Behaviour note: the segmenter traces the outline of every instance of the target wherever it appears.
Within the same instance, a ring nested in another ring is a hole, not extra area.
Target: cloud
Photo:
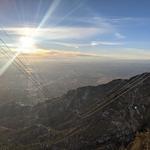
[[[110,24],[106,18],[98,17],[92,17],[88,18],[84,17],[78,18],[73,18],[74,19],[70,22],[74,21],[73,25],[68,26],[64,26],[46,27],[42,28],[28,27],[29,28],[21,27],[10,27],[4,28],[8,35],[12,35],[16,42],[17,44],[17,41],[20,37],[25,36],[33,36],[37,42],[37,45],[41,45],[51,48],[51,43],[54,44],[67,47],[71,47],[75,48],[86,47],[107,46],[115,46],[122,45],[122,43],[111,41],[97,41],[97,37],[109,36],[115,35],[118,39],[122,39],[125,37],[116,31],[111,23]],[[68,20],[72,18],[68,18],[67,18]],[[74,41],[76,42],[71,42]],[[42,45],[45,44],[47,45]]]
[[[100,46],[98,45],[107,46],[116,46],[123,45],[123,43],[117,42],[103,41],[92,41],[91,44],[91,46]]]
[[[123,35],[117,32],[116,31],[115,36],[117,39],[124,39],[127,38]]]
[[[60,39],[79,39],[91,37],[97,35],[104,34],[108,34],[110,32],[107,28],[103,27],[99,28],[100,27],[55,27],[43,28],[36,30],[36,28],[23,28],[19,27],[21,28],[5,28],[4,30],[10,35],[20,36],[33,35],[38,38],[49,39],[53,40]]]
[[[150,52],[142,49],[125,48],[121,48],[113,51],[108,52],[104,51],[99,51],[99,53],[96,53],[76,51],[68,50],[70,51],[60,50],[53,49],[47,50],[39,50],[39,52],[34,54],[34,56],[50,58],[76,58],[80,57],[85,58],[92,58],[98,60],[105,60],[109,59],[116,60],[149,60],[150,58]],[[33,57],[33,54],[30,56]],[[26,55],[31,55],[29,54],[28,54]]]
[[[27,28],[21,27],[10,27],[4,28],[8,35],[14,35],[15,42],[19,38],[23,36],[35,36],[37,43],[37,48],[44,48],[48,50],[44,53],[42,53],[43,56],[54,57],[77,57],[81,56],[96,57],[107,57],[115,59],[150,59],[150,53],[142,49],[124,48],[126,43],[123,40],[127,37],[118,31],[118,25],[127,22],[131,21],[135,23],[135,21],[140,21],[140,19],[130,18],[106,18],[96,17],[84,18],[80,18],[66,18],[74,20],[73,25],[69,26],[62,25],[64,26],[47,27],[36,29],[38,28],[32,27]],[[19,43],[15,43],[9,43],[11,47]],[[75,52],[74,49],[75,47],[78,51],[80,47],[81,52]],[[108,49],[106,51],[101,47],[107,47]],[[89,53],[84,53],[84,50],[87,50]],[[89,50],[95,52],[95,54],[89,52]],[[66,49],[63,51],[56,49]],[[97,40],[99,39],[105,39],[103,40]],[[124,47],[120,46],[124,45]],[[122,38],[122,41],[118,41],[121,40]]]
[[[8,34],[12,34],[18,36],[23,36],[27,34],[33,34],[39,37],[43,37],[51,39],[68,39],[72,38],[74,39],[83,38],[87,38],[93,36],[101,35],[106,34],[111,34],[114,32],[114,28],[112,24],[108,22],[108,20],[104,18],[100,17],[88,17],[68,18],[70,17],[65,18],[65,21],[63,25],[61,24],[57,24],[57,26],[53,26],[43,27],[43,25],[51,15],[51,14],[57,6],[59,4],[60,0],[55,0],[57,1],[53,3],[54,7],[53,5],[46,14],[42,21],[41,21],[37,27],[32,26],[34,27],[29,26],[28,28],[24,27],[12,27],[10,26],[4,29]],[[55,23],[56,22],[61,20],[61,18],[54,18],[53,22]]]
[[[26,53],[20,54],[20,59],[22,55],[26,57],[30,58],[35,61],[35,60],[40,59],[70,59],[68,58],[73,59],[79,58],[86,59],[86,58],[88,59],[90,58],[94,60],[109,60],[107,59],[114,60],[149,60],[150,58],[150,51],[142,49],[130,48],[122,48],[116,49],[117,48],[109,50],[107,49],[99,50],[99,52],[88,52],[74,51],[70,49],[71,50],[65,51],[67,50],[48,49],[37,49],[37,51],[32,53]],[[6,58],[1,54],[0,54],[0,58]],[[15,50],[13,50],[15,56]],[[35,58],[37,59],[32,59]]]
[[[86,57],[102,57],[102,56],[92,53],[86,53],[78,51],[73,51],[69,50],[71,51],[59,50],[54,49],[46,50],[40,49],[38,50],[34,53],[24,53],[20,54],[20,58],[22,55],[29,58],[31,57],[32,59],[33,57],[40,58],[50,58],[48,59],[53,58],[71,58]]]
[[[90,48],[94,47],[99,46],[119,46],[124,44],[120,42],[103,41],[91,41],[93,42],[79,43],[73,43],[67,42],[69,43],[65,42],[52,42],[49,44],[53,44],[66,47],[68,47],[72,48],[70,47],[75,48],[82,48],[86,47],[84,48],[90,47],[88,48],[92,47]]]
[[[119,17],[121,18],[117,17],[119,18],[109,18],[108,20],[113,23],[125,23],[126,22],[127,23],[132,22],[136,23],[134,22],[140,22],[138,23],[142,22],[145,22],[150,21],[150,18],[149,17],[145,18],[147,17]]]

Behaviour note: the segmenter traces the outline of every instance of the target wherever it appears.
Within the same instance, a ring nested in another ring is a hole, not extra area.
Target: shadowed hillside
[[[60,150],[64,149],[71,150],[92,150],[96,149],[105,150],[113,150],[120,149],[127,146],[133,139],[135,137],[136,133],[150,128],[150,122],[149,124],[150,116],[150,73],[145,73],[133,77],[127,80],[118,79],[102,85],[96,86],[91,86],[83,87],[70,91],[61,97],[58,97],[38,104],[34,106],[22,106],[16,103],[10,103],[0,106],[0,132],[1,136],[0,141],[2,149],[3,148],[7,147],[12,150],[27,150]],[[136,145],[142,145],[138,143],[142,137],[142,135],[136,137],[134,143],[129,145],[128,149],[134,150]]]

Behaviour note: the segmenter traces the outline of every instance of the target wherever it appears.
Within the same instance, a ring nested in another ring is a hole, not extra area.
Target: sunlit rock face
[[[35,106],[22,106],[16,103],[11,103],[0,106],[0,135],[6,132],[5,136],[0,139],[0,142],[10,147],[15,144],[18,149],[23,145],[27,149],[35,149],[46,150],[44,149],[60,150],[64,149],[71,150],[83,150],[99,149],[106,150],[115,150],[122,146],[126,146],[133,138],[136,132],[150,128],[150,73],[145,73],[126,80],[118,79],[102,85],[96,86],[89,86],[70,91],[63,96],[40,103]]]

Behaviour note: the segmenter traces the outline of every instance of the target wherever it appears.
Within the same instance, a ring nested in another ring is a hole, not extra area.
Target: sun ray
[[[0,70],[0,76],[2,76],[13,62],[19,54],[19,52],[18,52],[4,65]]]
[[[42,0],[39,0],[39,2],[37,8],[35,19],[39,20],[38,19],[41,9],[42,5]]]
[[[85,2],[80,2],[76,7],[72,9],[66,14],[61,18],[60,19],[55,25],[56,26],[57,26],[61,23],[69,16],[80,8],[84,3]]]
[[[37,28],[37,31],[43,26],[50,17],[57,7],[59,5],[60,1],[61,0],[54,0],[50,7],[49,8],[47,12],[40,23]]]

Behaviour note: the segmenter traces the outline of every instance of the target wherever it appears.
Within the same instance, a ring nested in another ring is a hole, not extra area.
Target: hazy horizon
[[[88,59],[80,59],[82,60],[76,59],[73,60],[67,59],[60,60],[52,58],[54,59],[41,59],[34,61],[28,60],[30,63],[26,66],[25,70],[30,70],[31,74],[28,79],[23,73],[22,73],[13,65],[9,67],[6,71],[1,77],[0,81],[1,81],[0,91],[1,103],[6,103],[10,101],[14,101],[27,104],[32,104],[42,101],[44,101],[46,97],[43,97],[36,86],[31,82],[30,77],[32,77],[32,72],[37,77],[33,77],[40,82],[42,87],[47,90],[46,96],[50,99],[60,96],[64,94],[70,90],[75,89],[79,87],[97,85],[103,84],[115,79],[126,79],[138,74],[140,74],[149,70],[150,70],[150,61],[131,61],[107,60],[109,61],[103,60],[96,60],[92,61]],[[1,68],[3,66],[2,59],[0,64]]]
[[[2,99],[17,99],[17,101],[22,101],[22,99],[42,99],[39,90],[45,88],[47,92],[46,98],[51,98],[59,96],[65,93],[69,90],[84,86],[102,84],[118,78],[128,78],[134,75],[150,71],[149,63],[150,57],[149,27],[150,23],[149,6],[150,2],[146,0],[142,3],[143,5],[135,0],[126,2],[117,0],[108,1],[104,0],[96,0],[92,1],[88,0],[44,0],[46,1],[38,0],[27,1],[21,0],[0,0],[0,75],[1,85],[0,92]]]

